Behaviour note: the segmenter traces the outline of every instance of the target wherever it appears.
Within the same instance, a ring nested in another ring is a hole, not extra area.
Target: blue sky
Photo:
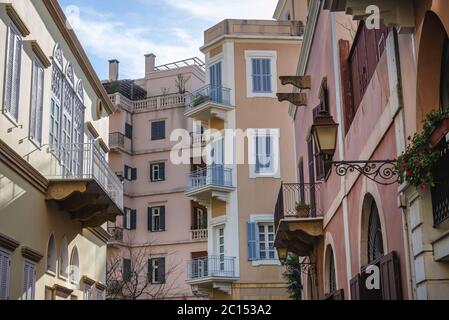
[[[196,56],[204,58],[199,49],[203,41],[203,31],[224,19],[229,18],[271,19],[278,0],[107,0],[59,0],[101,79],[107,78],[108,68],[108,60],[115,58],[120,60],[120,78],[138,78],[144,76],[144,55],[148,53],[156,53],[158,65]]]

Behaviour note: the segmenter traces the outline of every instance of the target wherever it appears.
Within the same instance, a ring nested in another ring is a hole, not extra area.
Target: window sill
[[[23,126],[18,123],[18,119],[16,120],[10,113],[6,111],[2,111],[2,113],[5,117],[7,119],[13,124],[15,128],[23,128]],[[8,132],[9,133],[13,130],[9,129]]]
[[[258,261],[252,261],[252,266],[256,267],[261,266],[280,266],[282,265],[280,261],[278,260],[260,260]]]
[[[45,273],[50,276],[52,277],[56,277],[56,272],[55,271],[47,270]]]
[[[277,99],[276,93],[271,92],[269,93],[256,93],[252,92],[247,95],[247,98],[270,98]]]

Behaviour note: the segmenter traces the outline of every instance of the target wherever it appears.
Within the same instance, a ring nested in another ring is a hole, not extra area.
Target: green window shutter
[[[163,284],[166,282],[165,259],[166,258],[159,258],[158,261],[158,276],[159,282]]]
[[[153,227],[152,223],[153,219],[152,208],[148,208],[148,231],[152,232],[153,231]]]
[[[137,170],[136,168],[132,168],[132,174],[131,181],[133,181],[137,180]]]
[[[128,225],[127,227],[127,213],[129,209],[125,207],[124,209],[123,220],[123,229],[127,229]]]
[[[153,261],[152,259],[148,259],[148,273],[147,278],[148,276],[148,282],[151,283],[152,283],[152,261]]]
[[[163,207],[160,207],[160,231],[166,231],[166,213],[165,206],[161,206]]]
[[[161,163],[159,166],[160,174],[160,180],[165,180],[165,163]]]
[[[129,259],[123,259],[123,281],[128,282],[131,280],[131,260]]]
[[[132,230],[136,230],[137,224],[137,211],[135,210],[131,210],[131,224],[130,229]]]

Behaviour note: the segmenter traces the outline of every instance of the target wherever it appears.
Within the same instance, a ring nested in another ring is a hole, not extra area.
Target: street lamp
[[[278,257],[282,264],[286,264],[285,263],[287,259],[288,253],[288,248],[286,247],[278,247],[277,249],[278,253]]]
[[[319,154],[326,155],[332,158],[335,152],[336,148],[338,128],[339,125],[333,120],[332,116],[328,115],[319,115],[314,118],[314,122],[312,126],[312,133],[316,142]]]

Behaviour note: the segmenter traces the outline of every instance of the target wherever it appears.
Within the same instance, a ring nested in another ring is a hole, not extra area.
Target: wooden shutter
[[[148,259],[148,282],[151,283],[153,282],[152,272],[153,270],[153,266],[152,268],[153,263],[153,259]]]
[[[271,84],[271,60],[269,59],[261,59],[262,71],[262,91],[265,92],[270,92],[272,91]]]
[[[34,264],[30,262],[26,261],[25,262],[24,268],[23,295],[23,299],[26,300],[34,300],[35,296],[35,286],[36,272],[36,268]]]
[[[130,124],[126,123],[125,124],[125,135],[128,139],[132,139],[133,135],[133,128]]]
[[[152,208],[148,208],[148,231],[152,232],[153,230],[153,213]]]
[[[343,86],[343,99],[345,119],[345,133],[347,133],[352,123],[354,117],[353,98],[353,92],[351,78],[351,68],[349,64],[350,45],[348,40],[339,39],[339,44],[340,57],[341,77],[341,82]]]
[[[127,282],[131,280],[131,260],[129,259],[123,259],[123,281]]]
[[[159,258],[158,261],[158,275],[159,283],[164,284],[166,280],[166,273],[165,258]]]
[[[0,251],[0,300],[8,300],[9,298],[9,289],[10,265],[11,263],[10,258],[10,254],[4,251]]]
[[[19,94],[20,82],[21,62],[21,58],[22,42],[18,34],[12,26],[9,29],[8,53],[7,62],[7,70],[6,83],[5,104],[5,108],[8,113],[15,119],[13,120],[18,120]]]
[[[382,296],[383,300],[400,300],[403,298],[402,295],[401,276],[400,271],[400,263],[399,258],[396,252],[393,252],[380,259],[380,272],[381,282]]]
[[[137,224],[137,211],[135,210],[131,210],[131,225],[130,229],[132,230],[136,230]]]
[[[247,237],[248,257],[248,261],[255,261],[259,260],[259,254],[258,233],[258,227],[257,223],[253,222],[248,222],[247,225]]]
[[[131,171],[131,181],[133,181],[137,180],[137,170],[136,168],[132,168]]]
[[[165,231],[166,229],[166,210],[165,206],[161,206],[163,207],[160,207],[160,230],[158,231]]]
[[[160,165],[159,163],[159,176],[160,180],[164,181],[165,179],[165,163],[161,163]]]
[[[127,220],[127,216],[129,212],[129,208],[124,207],[126,208],[124,208],[124,213],[122,219],[123,217],[123,222],[122,224],[124,229],[128,229]]]
[[[253,92],[260,92],[261,90],[261,85],[260,68],[259,59],[252,59],[252,78],[253,88]]]

